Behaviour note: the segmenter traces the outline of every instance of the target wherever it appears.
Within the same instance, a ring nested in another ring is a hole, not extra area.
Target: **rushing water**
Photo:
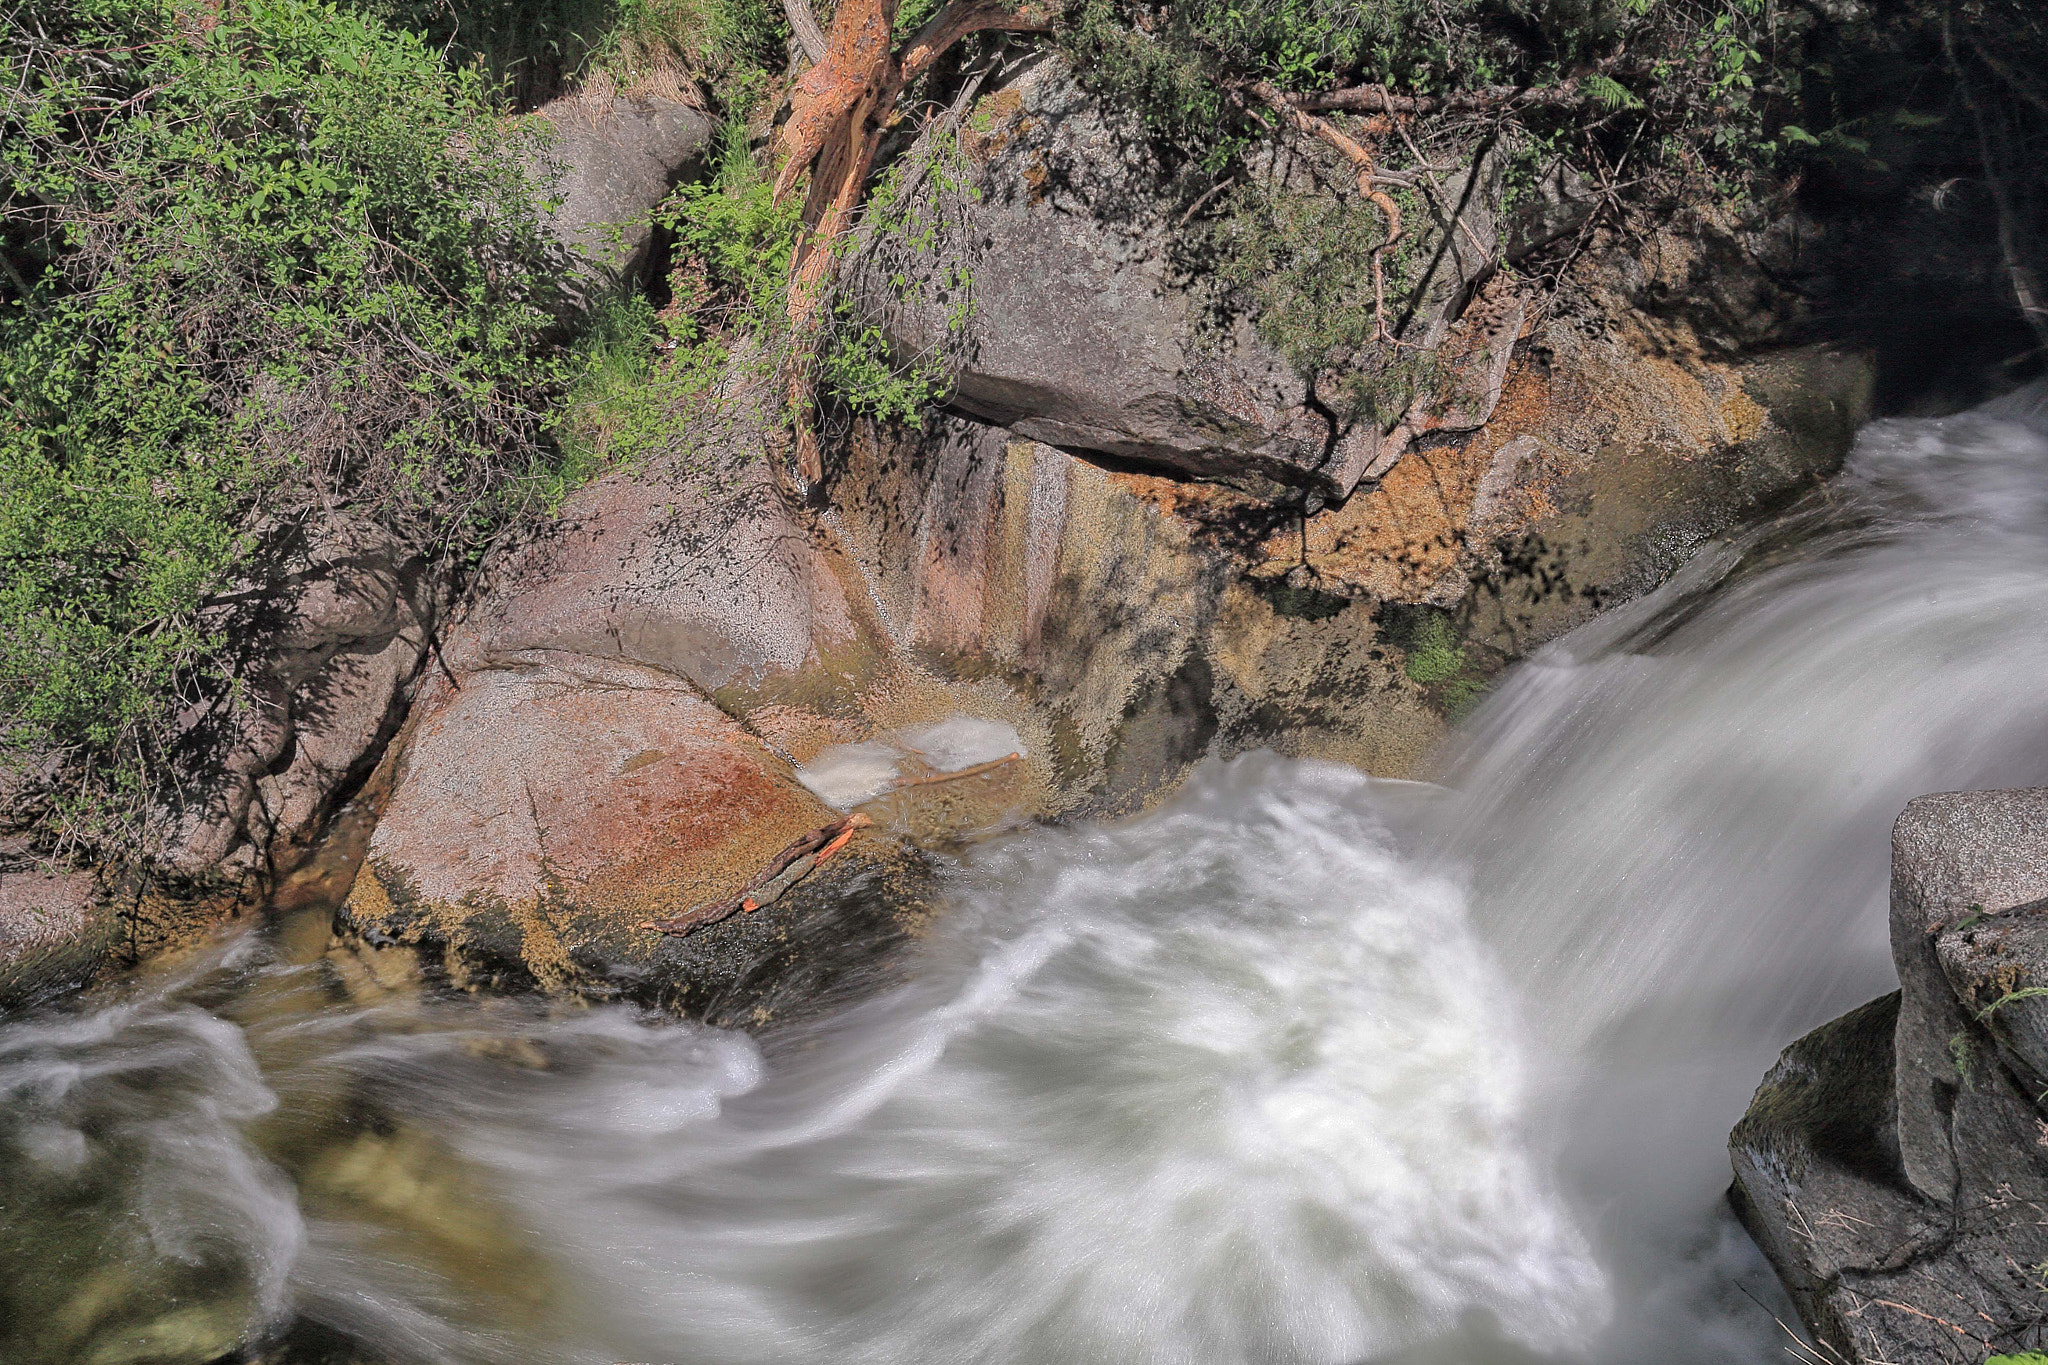
[[[1523,664],[1464,730],[1440,789],[1259,755],[1205,767],[1166,811],[1124,825],[1017,833],[966,858],[908,984],[825,1020],[753,1038],[603,1011],[436,998],[397,981],[390,961],[328,945],[320,922],[287,920],[136,983],[122,998],[0,1025],[0,1357],[10,1361],[211,1361],[245,1340],[263,1360],[302,1362],[1050,1362],[1755,1362],[1782,1358],[1776,1291],[1723,1207],[1725,1132],[1785,1040],[1890,986],[1882,907],[1889,820],[1920,791],[2043,780],[2048,752],[2048,421],[2027,397],[1955,419],[1874,425],[1830,492],[1738,545],[1708,546],[1674,582]]]

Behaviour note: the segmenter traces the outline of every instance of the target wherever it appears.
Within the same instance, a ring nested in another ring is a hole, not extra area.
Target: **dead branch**
[[[891,785],[886,791],[892,792],[913,788],[951,782],[989,773],[1022,761],[1022,755],[1014,752],[1003,757],[970,766],[925,777],[902,780]]]
[[[1575,79],[1556,86],[1527,89],[1496,87],[1437,96],[1404,96],[1392,94],[1382,86],[1359,86],[1327,92],[1321,95],[1285,97],[1293,107],[1310,112],[1338,111],[1406,115],[1449,113],[1495,112],[1526,107],[1570,107],[1588,100]]]
[[[828,46],[826,36],[818,22],[808,0],[783,0],[783,7],[793,34],[804,57],[814,66],[824,61]]]
[[[1380,187],[1372,152],[1328,121],[1306,111],[1269,83],[1261,81],[1248,87],[1252,94],[1288,119],[1300,132],[1323,141],[1343,154],[1356,173],[1359,193],[1380,210],[1387,223],[1387,235],[1371,252],[1375,300],[1374,317],[1374,339],[1391,343],[1395,340],[1385,325],[1383,255],[1405,236],[1399,205]]]
[[[1050,26],[1050,11],[1033,4],[1013,8],[986,0],[953,0],[897,51],[891,48],[897,0],[842,0],[834,16],[824,58],[803,76],[792,93],[792,112],[780,135],[784,160],[773,194],[780,203],[808,169],[811,178],[802,216],[804,232],[793,255],[786,307],[791,336],[786,388],[795,427],[797,473],[812,488],[822,480],[822,453],[812,417],[812,372],[822,333],[821,305],[829,291],[837,261],[836,246],[851,224],[891,112],[906,83],[927,71],[950,46],[971,33],[988,30],[1041,31]]]
[[[766,864],[738,893],[723,899],[694,906],[677,916],[643,922],[640,928],[667,935],[685,935],[697,929],[723,920],[738,912],[750,912],[772,902],[845,846],[855,832],[872,824],[868,816],[854,813],[833,824],[811,831],[791,843]]]
[[[1053,10],[1041,4],[1008,5],[996,0],[954,0],[906,42],[898,57],[905,84],[921,76],[955,43],[974,32],[997,30],[1012,32],[1044,32],[1053,26]]]

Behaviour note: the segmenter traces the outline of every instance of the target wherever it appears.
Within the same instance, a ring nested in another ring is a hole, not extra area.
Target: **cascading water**
[[[274,1361],[913,1362],[1751,1362],[1781,1358],[1766,1273],[1721,1206],[1724,1135],[1777,1048],[1802,1029],[1890,987],[1881,913],[1888,821],[1918,791],[2042,780],[2048,747],[2048,422],[2023,399],[1951,420],[1874,425],[1830,493],[1739,545],[1709,547],[1667,588],[1559,642],[1517,670],[1462,734],[1446,791],[1261,755],[1205,767],[1167,811],[1122,826],[1024,832],[983,848],[951,875],[951,901],[905,985],[824,1020],[748,1038],[606,1010],[551,1012],[532,1002],[447,1000],[377,987],[359,959],[292,932],[247,936],[94,1008],[10,1021],[0,1031],[0,1354],[18,1361],[210,1361],[244,1337]]]

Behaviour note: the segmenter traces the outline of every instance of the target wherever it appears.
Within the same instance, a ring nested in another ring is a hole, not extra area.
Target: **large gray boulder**
[[[931,140],[910,154],[907,193],[871,218],[874,235],[857,249],[847,283],[858,310],[878,321],[900,359],[942,357],[953,382],[953,408],[1064,451],[1255,488],[1302,487],[1339,500],[1392,465],[1419,433],[1474,430],[1490,416],[1523,314],[1519,299],[1503,298],[1459,327],[1466,306],[1498,258],[1499,169],[1491,160],[1452,176],[1443,188],[1460,221],[1413,222],[1409,230],[1426,243],[1427,264],[1409,300],[1389,303],[1409,313],[1408,345],[1442,353],[1446,362],[1411,408],[1383,424],[1340,414],[1347,373],[1303,374],[1260,338],[1250,318],[1214,318],[1195,264],[1179,256],[1190,193],[1163,178],[1139,129],[1086,94],[1063,63],[1047,59],[978,103],[952,153]],[[1377,214],[1345,188],[1348,172],[1310,173],[1309,152],[1273,154],[1255,174],[1279,193],[1333,197],[1359,214]],[[1369,374],[1395,363],[1393,348],[1368,346],[1349,366]]]
[[[549,156],[561,174],[556,187],[562,199],[551,220],[561,241],[586,253],[599,278],[632,277],[644,264],[653,229],[648,215],[692,168],[700,163],[716,131],[716,121],[700,109],[675,98],[644,92],[621,95],[606,85],[593,85],[560,97],[532,115],[553,133]]]
[[[2042,1084],[2041,1018],[2032,991],[2048,985],[2048,788],[1930,795],[1911,802],[1893,830],[1892,937],[1901,990],[1816,1030],[1786,1050],[1731,1136],[1736,1207],[1784,1281],[1809,1329],[1844,1359],[1858,1362],[1955,1361],[1978,1365],[1991,1353],[2040,1349],[2048,1338],[2048,1149],[2048,1087]]]

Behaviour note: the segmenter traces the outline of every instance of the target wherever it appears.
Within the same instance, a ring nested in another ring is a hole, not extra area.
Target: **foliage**
[[[939,315],[940,331],[919,354],[894,356],[881,327],[857,311],[852,299],[842,294],[834,309],[831,334],[819,360],[823,388],[854,413],[882,421],[912,422],[948,395],[954,369],[949,352],[963,342],[972,314],[972,273],[966,261],[972,238],[960,220],[961,211],[979,198],[956,136],[945,125],[933,128],[913,152],[892,165],[868,197],[861,238],[851,249],[863,258],[839,277],[863,279],[872,286],[864,302],[882,298],[892,307]]]
[[[544,500],[549,504],[606,469],[640,461],[666,447],[676,430],[675,415],[704,389],[708,377],[695,352],[678,350],[667,327],[645,295],[638,293],[601,299],[569,356],[567,389],[548,426],[562,455]]]
[[[781,68],[788,29],[780,7],[767,0],[618,0],[615,18],[598,53],[600,58],[614,73],[627,75],[668,62],[719,86]]]
[[[699,387],[736,359],[766,373],[780,364],[789,352],[786,288],[801,221],[796,203],[773,204],[770,183],[747,149],[744,127],[734,121],[726,127],[718,172],[710,182],[681,185],[656,218],[675,233],[676,265],[670,281],[674,302],[661,315],[673,351],[666,367],[686,369]],[[824,395],[855,414],[883,421],[914,421],[945,395],[950,371],[937,352],[903,359],[894,355],[881,328],[842,294],[827,312],[827,333],[817,353],[817,379]],[[939,255],[939,226],[923,205],[967,192],[943,149],[900,160],[884,175],[865,206],[867,233],[841,241],[837,250],[863,250],[887,260],[887,283],[902,297],[917,295],[927,285],[915,262],[929,263]],[[957,266],[937,266],[949,337],[965,327],[968,280]]]
[[[64,839],[134,849],[174,765],[174,746],[221,713],[250,624],[239,588],[335,519],[372,519],[427,552],[463,553],[553,477],[539,425],[555,379],[548,343],[563,265],[545,232],[522,131],[501,118],[480,71],[449,71],[418,38],[313,0],[250,0],[227,9],[174,0],[54,0],[8,21],[0,130],[0,244],[12,281],[0,320],[0,738],[16,757],[33,754],[52,786],[49,818]]]
[[[1446,714],[1455,720],[1475,705],[1486,689],[1449,614],[1433,608],[1390,609],[1385,627],[1390,638],[1406,655],[1404,670],[1410,680],[1432,690]]]
[[[771,186],[748,151],[744,126],[730,119],[721,134],[719,172],[708,182],[684,183],[655,214],[656,221],[674,234],[674,264],[669,281],[673,300],[661,316],[671,348],[692,371],[704,373],[720,369],[738,349],[750,353],[756,366],[770,366],[785,327],[785,288],[801,222],[797,204],[774,204]]]
[[[1422,97],[1494,92],[1498,111],[1542,133],[1569,130],[1575,154],[1591,157],[1594,143],[1612,160],[1629,148],[1638,167],[1653,163],[1669,173],[1742,175],[1776,156],[1798,81],[1797,58],[1804,15],[1765,0],[1391,0],[1365,5],[1328,0],[1070,0],[1062,42],[1092,87],[1139,113],[1167,158],[1219,177],[1262,138],[1255,104],[1232,96],[1257,80],[1291,93],[1365,84]],[[1576,81],[1575,99],[1514,102],[1513,93]],[[1812,137],[1795,126],[1789,142]]]
[[[1210,296],[1216,315],[1249,315],[1260,338],[1311,381],[1337,373],[1347,376],[1343,390],[1323,394],[1344,419],[1367,413],[1394,419],[1403,409],[1430,358],[1425,354],[1377,356],[1371,365],[1361,365],[1373,339],[1376,319],[1373,256],[1388,234],[1383,218],[1346,195],[1287,192],[1257,182],[1232,189],[1200,248],[1198,279]],[[1416,246],[1426,239],[1413,230],[1382,257],[1388,299],[1395,302],[1414,284],[1422,263]],[[1427,222],[1421,201],[1413,191],[1397,190],[1393,195],[1409,223]]]
[[[939,12],[944,0],[900,0],[892,31],[900,39],[914,34]]]
[[[541,103],[578,79],[602,70],[623,84],[650,70],[676,69],[726,95],[728,106],[738,102],[730,92],[780,65],[788,28],[779,7],[770,0],[355,0],[358,8],[390,25],[418,33],[434,48],[446,50],[456,65],[478,64],[523,107]]]
[[[2007,1005],[2029,999],[2048,997],[2048,987],[2028,987],[2009,991],[1979,1011],[1976,1016],[1979,1023],[1987,1020],[1993,1013]]]

